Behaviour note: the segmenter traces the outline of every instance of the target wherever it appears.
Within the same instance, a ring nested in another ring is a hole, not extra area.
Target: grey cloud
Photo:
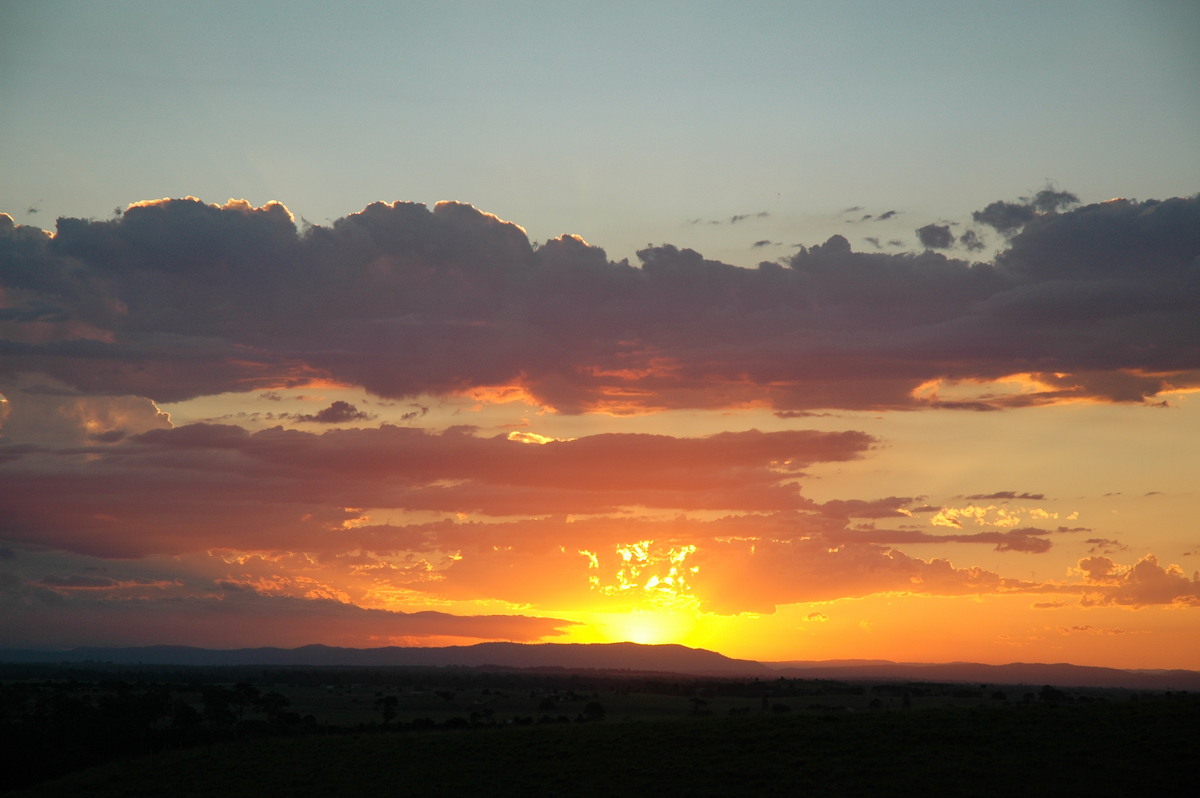
[[[1045,188],[1032,197],[1025,197],[1016,202],[998,201],[991,203],[982,210],[973,213],[973,220],[992,227],[1002,234],[1011,235],[1033,220],[1040,214],[1050,214],[1063,210],[1079,202],[1078,197],[1071,193],[1050,188]]]
[[[1033,208],[1027,205],[1002,201],[997,201],[988,205],[982,210],[973,212],[972,217],[976,222],[990,226],[1002,234],[1009,234],[1018,230],[1034,218],[1035,212]]]
[[[1060,191],[1050,188],[1045,188],[1037,193],[1029,202],[1036,211],[1043,213],[1058,211],[1079,203],[1078,197],[1070,192]]]
[[[1104,538],[1089,538],[1083,542],[1089,545],[1088,553],[1095,554],[1105,555],[1127,550],[1128,546],[1121,544],[1119,540]]]
[[[959,243],[969,251],[974,252],[984,249],[985,244],[974,229],[967,229],[959,238]]]
[[[931,249],[945,249],[950,247],[955,243],[955,238],[948,225],[929,224],[915,230],[916,234],[922,246]]]
[[[758,213],[736,214],[724,219],[707,219],[697,218],[690,220],[689,224],[726,225],[724,224],[734,225],[749,219],[764,218],[768,218],[771,214],[765,210]]]
[[[361,645],[363,640],[457,636],[466,638],[529,641],[562,633],[576,622],[552,618],[523,615],[492,615],[470,616],[428,611],[410,613],[363,608],[325,598],[300,598],[263,594],[244,586],[223,582],[203,592],[151,601],[94,597],[88,594],[101,591],[63,591],[0,574],[0,634],[9,645],[57,647],[113,643],[114,636],[124,645],[181,644],[225,648],[266,645],[291,647],[318,642],[333,645]]]
[[[728,221],[731,224],[735,224],[747,219],[756,218],[766,218],[770,216],[769,212],[763,211],[758,213],[748,214],[741,214],[730,217]]]
[[[349,423],[347,422],[370,419],[370,415],[360,410],[354,405],[338,399],[329,406],[314,414],[295,416],[296,420],[301,421],[328,424]]]
[[[974,263],[937,253],[855,252],[843,236],[802,248],[779,263],[740,269],[664,243],[639,251],[640,267],[610,261],[603,250],[567,235],[533,248],[521,228],[463,204],[376,203],[333,223],[299,231],[283,206],[209,205],[189,200],[150,203],[109,221],[60,220],[55,238],[17,225],[0,225],[0,277],[12,307],[0,324],[0,378],[39,371],[87,394],[135,395],[166,401],[229,391],[296,386],[321,377],[361,386],[376,395],[395,399],[515,384],[559,411],[718,406],[754,398],[782,410],[913,407],[913,387],[943,376],[988,379],[1036,367],[1050,390],[1005,401],[1026,404],[1085,397],[1138,402],[1171,387],[1200,384],[1200,202],[1196,198],[1115,202],[1065,209],[1066,192],[1049,191],[1018,206],[1029,213],[994,263]],[[944,401],[933,397],[928,406],[994,409],[997,400]]]

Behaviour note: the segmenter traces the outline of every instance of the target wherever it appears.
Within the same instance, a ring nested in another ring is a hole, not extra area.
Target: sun
[[[695,609],[689,606],[632,608],[628,612],[607,614],[594,620],[604,629],[603,636],[613,642],[631,642],[648,645],[673,643],[686,644],[694,631],[697,620]]]
[[[650,611],[635,611],[628,614],[625,620],[619,623],[617,628],[626,641],[644,644],[652,644],[670,642],[670,631],[664,618],[657,613]]]

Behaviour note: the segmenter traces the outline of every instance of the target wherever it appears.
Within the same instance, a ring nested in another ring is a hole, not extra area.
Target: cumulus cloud
[[[341,400],[336,400],[331,405],[314,414],[304,414],[294,417],[299,421],[327,424],[336,424],[371,419],[370,415],[360,410],[354,405]]]
[[[959,238],[959,243],[969,251],[975,252],[983,249],[985,245],[983,241],[976,231],[972,229],[967,229]]]
[[[954,245],[955,238],[948,225],[939,225],[931,223],[919,228],[915,232],[921,245],[929,249],[947,249]]]
[[[990,204],[982,210],[973,213],[973,221],[988,225],[1004,235],[1011,235],[1041,215],[1052,214],[1078,203],[1078,197],[1071,193],[1050,188],[1046,188],[1031,197],[1024,197],[1015,202],[1005,201],[997,201]]]
[[[1165,390],[1198,384],[1195,261],[1200,249],[1197,199],[1110,203],[1067,209],[1060,191],[1020,203],[1030,214],[993,264],[969,263],[929,251],[919,254],[856,253],[841,235],[755,269],[736,268],[666,244],[640,251],[641,268],[608,260],[603,251],[569,235],[534,248],[521,228],[463,204],[375,204],[331,224],[298,231],[285,207],[175,200],[138,204],[112,221],[60,220],[53,238],[17,225],[0,232],[6,307],[0,317],[1,378],[40,371],[82,393],[135,395],[161,401],[334,378],[390,399],[516,385],[536,401],[565,412],[617,412],[766,402],[780,409],[966,406],[914,396],[916,388],[941,378],[989,380],[1036,368],[1046,390],[978,400],[991,407],[1089,398],[1141,402]]]
[[[1188,577],[1178,565],[1161,566],[1156,556],[1148,554],[1131,566],[1122,566],[1105,556],[1098,555],[1082,559],[1078,562],[1078,569],[1084,576],[1089,590],[1083,600],[1084,606],[1109,605],[1139,606],[1160,605],[1177,605],[1200,606],[1200,572]]]
[[[976,222],[988,225],[1003,234],[1014,233],[1035,217],[1035,210],[1027,204],[1002,201],[995,201],[979,211],[973,212],[973,218]]]

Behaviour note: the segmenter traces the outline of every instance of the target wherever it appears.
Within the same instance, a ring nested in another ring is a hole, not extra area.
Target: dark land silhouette
[[[8,764],[0,772],[0,789],[22,795],[452,795],[470,792],[535,795],[663,795],[910,794],[915,785],[932,794],[1193,795],[1200,784],[1192,758],[1200,730],[1200,694],[1183,689],[1100,687],[1068,682],[934,679],[931,667],[878,663],[839,663],[860,678],[829,679],[815,663],[777,669],[676,646],[490,646],[420,651],[461,659],[456,665],[270,663],[249,652],[208,652],[202,656],[226,655],[224,664],[151,664],[148,651],[168,660],[200,649],[118,649],[129,662],[96,659],[102,649],[82,649],[57,662],[0,663],[0,739]],[[354,656],[354,650],[307,647],[289,652],[293,658]],[[536,667],[494,664],[501,653],[519,661],[536,652]],[[376,649],[360,653],[376,659],[412,649]],[[891,664],[908,676],[861,678],[869,671],[882,675]],[[594,655],[587,666],[547,663],[570,661],[591,650]],[[662,670],[669,661],[712,671]],[[1052,673],[1015,666],[988,673]],[[494,660],[484,664],[461,664],[470,657]],[[68,661],[86,651],[90,661]]]
[[[98,663],[202,666],[213,665],[334,666],[375,667],[387,666],[567,668],[655,671],[683,674],[831,679],[892,679],[1006,683],[1047,683],[1073,686],[1200,690],[1200,671],[1173,669],[1130,670],[1057,663],[1014,663],[999,665],[963,662],[947,663],[900,663],[882,660],[853,660],[765,662],[730,658],[715,652],[675,644],[649,645],[630,643],[592,644],[526,644],[494,642],[466,646],[353,648],[311,645],[291,649],[268,647],[223,650],[183,646],[81,647],[63,651],[0,649],[0,663]]]

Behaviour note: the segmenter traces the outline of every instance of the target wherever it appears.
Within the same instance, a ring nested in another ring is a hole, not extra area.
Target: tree
[[[375,699],[375,706],[380,709],[384,726],[388,725],[396,717],[399,700],[394,696],[388,695]]]

